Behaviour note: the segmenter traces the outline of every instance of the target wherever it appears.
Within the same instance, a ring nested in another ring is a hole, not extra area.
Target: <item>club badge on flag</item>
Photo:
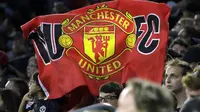
[[[161,83],[164,70],[164,65],[168,35],[168,19],[170,12],[168,5],[145,1],[125,0],[116,0],[114,1],[100,3],[88,6],[62,14],[54,14],[36,17],[22,26],[23,33],[25,38],[32,38],[36,54],[39,71],[39,78],[42,86],[47,93],[49,99],[59,98],[77,88],[83,86],[88,88],[91,93],[96,96],[98,95],[98,90],[101,85],[109,81],[115,81],[124,84],[129,78],[138,77],[150,80],[159,83]]]
[[[89,78],[99,80],[108,79],[110,76],[124,68],[124,52],[132,52],[132,48],[134,47],[136,40],[135,28],[135,24],[129,12],[127,12],[124,14],[118,10],[109,8],[104,4],[102,6],[98,6],[94,9],[89,9],[86,14],[82,14],[74,17],[71,21],[67,18],[62,22],[62,29],[63,33],[59,39],[59,43],[62,47],[66,48],[66,55],[69,56],[77,61],[83,73],[87,75]],[[126,47],[120,51],[116,47],[116,27],[120,28],[126,36],[122,42],[126,43]],[[83,36],[82,45],[84,50],[82,52],[73,44],[74,40],[70,36],[78,32],[79,30],[83,30]],[[74,57],[74,53],[77,53],[77,57]],[[114,56],[116,58],[111,58]]]

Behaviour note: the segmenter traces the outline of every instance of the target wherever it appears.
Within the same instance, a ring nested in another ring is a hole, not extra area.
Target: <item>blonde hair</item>
[[[199,90],[200,88],[200,68],[198,67],[196,67],[192,73],[188,73],[187,75],[182,78],[182,83],[185,88],[188,88],[194,90]]]
[[[176,58],[172,60],[171,60],[166,63],[165,70],[170,67],[173,66],[177,66],[181,68],[182,68],[182,74],[184,77],[187,73],[192,72],[192,68],[190,67],[189,63],[188,63],[177,58]]]

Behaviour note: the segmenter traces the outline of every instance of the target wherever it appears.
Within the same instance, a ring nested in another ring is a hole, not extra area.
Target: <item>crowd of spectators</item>
[[[163,78],[163,82],[162,86],[140,79],[132,79],[127,82],[127,86],[123,88],[124,86],[115,82],[109,82],[102,85],[99,91],[99,96],[86,105],[71,109],[72,112],[92,112],[97,112],[96,109],[99,112],[111,112],[115,111],[120,112],[200,112],[200,43],[200,0],[150,0],[156,2],[162,2],[167,4],[172,9],[169,21],[169,25],[170,27],[166,59],[165,72]],[[37,78],[38,72],[36,58],[33,46],[30,40],[24,40],[20,28],[20,26],[36,16],[57,13],[63,13],[95,3],[108,1],[110,0],[2,0],[0,3],[0,89],[0,112],[22,112],[35,110],[34,112],[61,112],[61,103],[63,99],[46,100]],[[95,105],[87,106],[90,104],[94,104]]]

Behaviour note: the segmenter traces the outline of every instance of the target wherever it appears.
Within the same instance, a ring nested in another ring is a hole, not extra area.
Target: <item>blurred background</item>
[[[63,13],[86,6],[91,4],[108,1],[110,0],[0,0],[0,88],[5,88],[6,84],[8,84],[10,79],[17,78],[24,81],[28,84],[31,77],[34,72],[37,72],[37,65],[34,50],[32,44],[30,40],[24,40],[22,34],[20,27],[22,25],[38,15],[42,15],[59,13]],[[199,48],[200,38],[200,0],[150,0],[155,2],[166,3],[171,9],[171,14],[169,20],[170,29],[169,36],[168,46],[167,50],[166,61],[176,58],[182,59],[195,66],[200,63],[200,52]],[[28,90],[19,96],[23,96]],[[17,89],[12,91],[18,91]],[[11,90],[13,86],[12,84]],[[21,88],[22,86],[18,87]]]

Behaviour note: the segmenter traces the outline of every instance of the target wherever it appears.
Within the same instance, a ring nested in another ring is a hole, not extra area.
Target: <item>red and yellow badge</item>
[[[130,13],[126,12],[124,14],[118,10],[110,8],[108,8],[105,4],[100,7],[96,6],[96,9],[89,9],[86,14],[78,15],[71,19],[67,18],[63,21],[62,26],[63,35],[61,35],[59,39],[59,43],[62,47],[66,48],[66,55],[75,59],[78,63],[82,71],[90,77],[88,78],[100,80],[108,79],[110,76],[124,68],[123,60],[128,52],[131,52],[136,42],[136,35],[134,34],[135,30],[135,24]],[[117,38],[118,32],[116,32],[117,27],[125,35],[124,44],[126,47],[122,47],[122,51],[116,52],[117,48],[121,46],[117,45],[124,39],[122,38],[119,43]],[[83,50],[77,48],[77,47],[74,43],[76,37],[71,36],[81,30],[82,32],[82,40]]]

